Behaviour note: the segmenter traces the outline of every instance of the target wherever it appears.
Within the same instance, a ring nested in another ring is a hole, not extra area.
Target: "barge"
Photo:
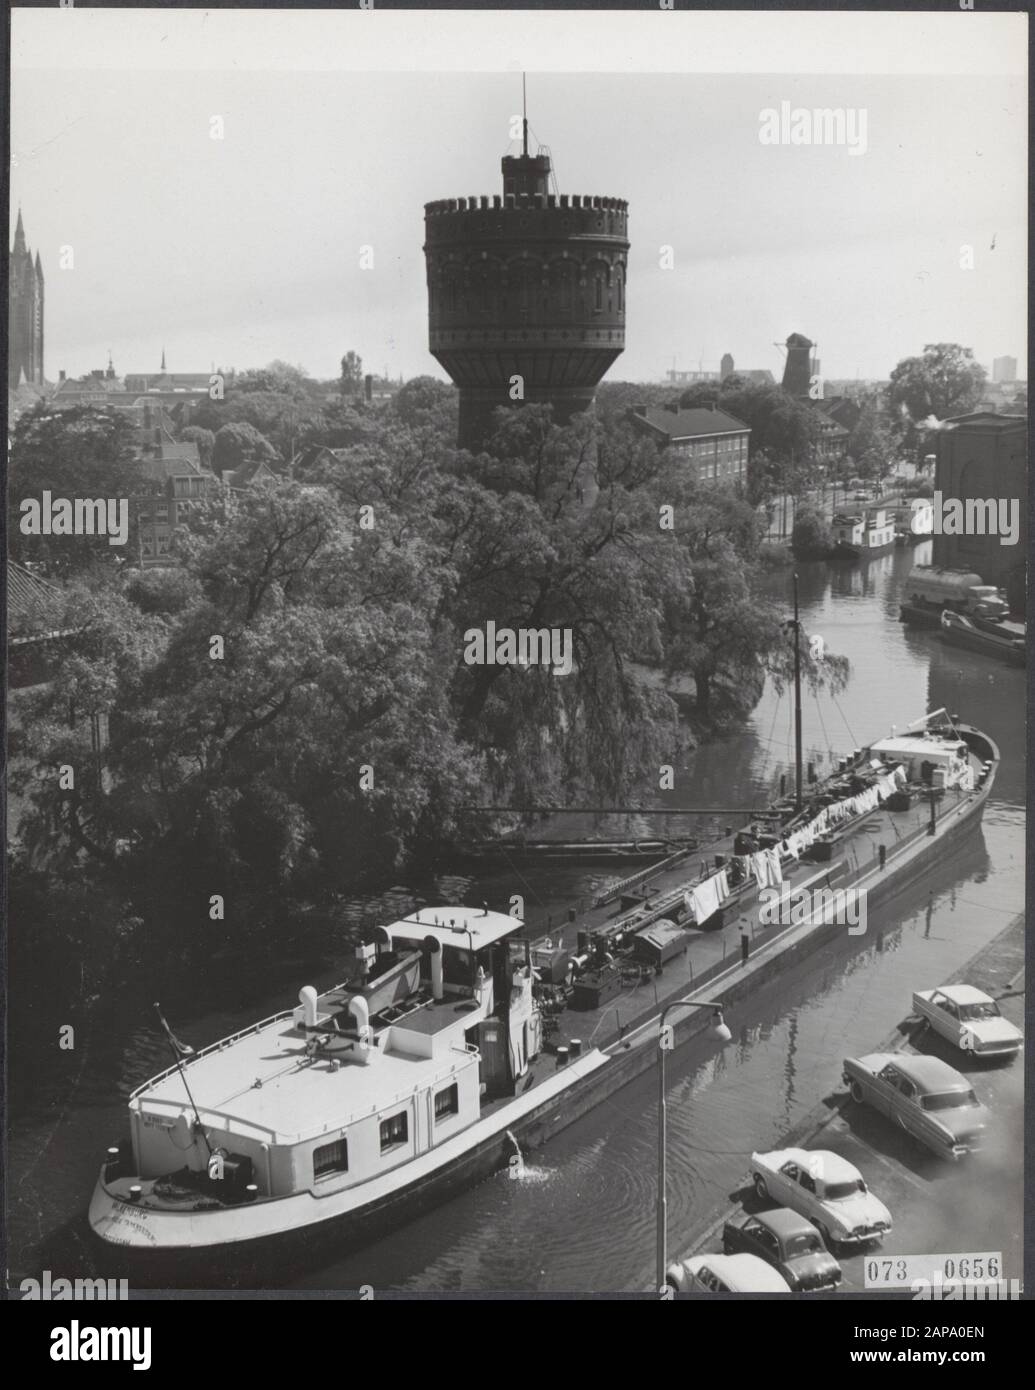
[[[803,784],[800,710],[800,625],[794,600],[796,789],[759,820],[714,842],[692,868],[682,855],[617,896],[609,892],[554,936],[533,939],[520,917],[459,905],[427,907],[380,928],[358,945],[344,980],[326,991],[303,985],[296,1005],[193,1053],[166,1029],[174,1062],[129,1097],[130,1136],[107,1150],[89,1207],[89,1224],[99,1241],[139,1275],[158,1269],[166,1282],[185,1271],[239,1275],[254,1262],[312,1260],[317,1249],[360,1246],[501,1168],[520,1168],[524,1156],[657,1063],[661,1010],[677,997],[726,1006],[846,928],[839,909],[849,893],[875,907],[950,855],[979,822],[996,777],[1000,753],[988,735],[941,710],[852,752],[823,782]],[[702,1009],[683,1014],[665,1028],[665,1047],[687,1041],[709,1027]],[[727,958],[724,924],[751,942],[751,961]]]
[[[579,920],[555,940],[532,942],[518,917],[464,906],[425,908],[382,929],[359,947],[349,977],[323,994],[304,986],[297,1005],[175,1062],[130,1096],[130,1137],[108,1151],[90,1204],[89,1223],[101,1241],[145,1262],[207,1268],[312,1249],[325,1239],[337,1249],[365,1243],[532,1150],[656,1063],[659,1008],[687,990],[686,976],[671,965],[673,941],[698,939],[711,918],[697,919],[696,905],[722,889],[721,909],[753,934],[752,966],[798,958],[845,928],[829,907],[838,890],[866,890],[871,907],[925,872],[978,823],[994,781],[1000,754],[988,736],[939,712],[919,730],[863,747],[769,833],[725,838],[691,879],[685,867],[668,871],[636,907],[603,907]],[[796,901],[815,889],[819,906],[780,925],[762,926],[766,864]],[[724,956],[693,980],[713,1000],[730,1003],[751,987],[751,975]],[[703,1029],[701,1010],[675,1025],[680,1043]]]

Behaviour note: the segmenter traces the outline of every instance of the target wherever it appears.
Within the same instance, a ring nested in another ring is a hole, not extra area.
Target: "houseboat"
[[[891,550],[895,544],[895,524],[886,508],[879,507],[862,514],[838,514],[832,518],[832,530],[834,541],[833,560],[851,560],[868,559]]]

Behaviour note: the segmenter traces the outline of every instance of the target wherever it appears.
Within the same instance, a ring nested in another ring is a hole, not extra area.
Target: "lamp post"
[[[667,1263],[667,1176],[666,1153],[667,1127],[666,1080],[665,1058],[667,1052],[672,1049],[674,1041],[671,1027],[665,1023],[668,1012],[678,1008],[710,1008],[714,1010],[714,1019],[710,1030],[711,1036],[724,1043],[731,1041],[732,1034],[723,1020],[723,1006],[713,1001],[696,1001],[688,997],[670,1002],[662,1011],[659,1020],[659,1082],[657,1218],[657,1277],[656,1284],[659,1294],[664,1285]]]

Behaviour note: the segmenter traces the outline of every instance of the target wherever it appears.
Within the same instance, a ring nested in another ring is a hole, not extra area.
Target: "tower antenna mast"
[[[523,153],[524,157],[528,157],[528,131],[527,110],[526,87],[526,75],[523,71],[522,76],[523,123]]]

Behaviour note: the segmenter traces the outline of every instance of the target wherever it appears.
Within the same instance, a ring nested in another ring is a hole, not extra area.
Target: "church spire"
[[[27,254],[26,242],[21,209],[19,206],[15,235],[14,245],[12,254]]]
[[[161,368],[162,372],[166,372],[166,359],[164,345],[162,351],[161,364]]]

